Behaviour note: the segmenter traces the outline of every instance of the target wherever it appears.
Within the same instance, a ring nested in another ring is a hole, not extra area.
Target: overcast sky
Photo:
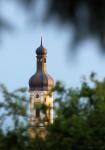
[[[70,87],[73,86],[79,86],[81,82],[81,78],[83,74],[87,76],[93,71],[97,73],[100,79],[104,77],[105,75],[105,59],[100,56],[98,52],[99,47],[96,41],[90,39],[86,41],[78,47],[79,51],[76,56],[72,58],[72,54],[70,53],[68,58],[68,50],[71,50],[72,47],[69,44],[70,38],[70,36],[72,41],[72,33],[71,31],[71,36],[69,35],[68,28],[58,28],[55,22],[46,25],[40,24],[33,24],[33,28],[29,27],[28,23],[25,27],[26,22],[24,14],[22,15],[20,8],[16,9],[17,8],[12,5],[12,3],[4,3],[3,8],[3,15],[8,19],[12,21],[13,19],[14,24],[16,24],[18,28],[15,33],[5,33],[3,36],[2,46],[0,48],[0,82],[6,84],[6,86],[10,89],[12,89],[24,86],[28,87],[28,81],[31,76],[35,73],[36,69],[36,56],[35,51],[38,46],[40,46],[40,37],[42,32],[43,34],[43,44],[47,49],[48,54],[47,57],[47,70],[49,74],[51,74],[54,79],[63,81],[66,85]],[[42,5],[38,5],[42,8],[44,6]],[[40,12],[39,17],[40,19],[41,14]],[[69,62],[68,60],[69,57]]]

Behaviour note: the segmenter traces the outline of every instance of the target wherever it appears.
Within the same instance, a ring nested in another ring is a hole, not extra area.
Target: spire
[[[38,55],[46,55],[47,53],[47,52],[46,48],[43,47],[42,42],[42,35],[41,38],[41,43],[39,47],[37,48],[36,53]]]
[[[41,37],[41,47],[42,45],[42,35]]]

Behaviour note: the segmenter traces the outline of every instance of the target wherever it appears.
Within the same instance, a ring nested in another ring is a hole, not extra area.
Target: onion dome
[[[48,91],[52,89],[54,85],[54,82],[52,77],[47,73],[46,68],[46,57],[47,51],[42,45],[42,37],[41,40],[41,44],[39,48],[38,47],[36,51],[37,57],[36,55],[37,59],[37,70],[35,74],[30,78],[29,83],[29,87],[30,91]]]
[[[52,89],[54,85],[54,83],[53,79],[49,74],[42,72],[38,72],[30,78],[29,83],[30,90],[35,91],[47,91]]]
[[[38,55],[46,55],[47,53],[47,52],[46,48],[43,47],[42,42],[42,36],[41,39],[41,43],[40,47],[37,48],[36,53]]]

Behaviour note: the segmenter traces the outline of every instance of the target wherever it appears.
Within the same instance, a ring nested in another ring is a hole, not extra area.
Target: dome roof
[[[41,39],[41,43],[40,47],[37,48],[36,53],[38,55],[46,55],[47,53],[47,52],[46,48],[43,47],[42,42],[42,36]]]
[[[46,55],[47,53],[46,47],[45,49],[41,44],[40,47],[37,48],[36,53],[38,55]]]
[[[29,89],[33,91],[39,91],[37,90],[42,91],[47,91],[52,89],[54,85],[54,83],[53,79],[46,71],[46,56],[47,52],[46,47],[45,49],[42,45],[42,36],[41,38],[41,44],[39,48],[38,47],[36,51],[37,57],[36,55],[37,59],[37,67],[36,71],[37,70],[35,74],[29,79]]]
[[[53,78],[48,74],[44,72],[38,72],[32,76],[29,81],[29,84],[30,90],[35,91],[35,90],[38,91],[36,90],[43,91],[47,91],[53,88],[54,84]]]

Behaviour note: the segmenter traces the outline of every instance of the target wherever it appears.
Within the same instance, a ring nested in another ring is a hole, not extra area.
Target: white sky
[[[24,12],[22,15],[21,9],[13,6],[12,3],[4,3],[3,8],[3,14],[7,19],[12,21],[17,25],[18,29],[13,35],[13,33],[7,34],[5,33],[3,37],[3,43],[0,49],[0,82],[6,84],[6,86],[10,89],[12,89],[24,86],[28,87],[28,81],[31,76],[35,73],[36,69],[36,56],[35,52],[36,48],[40,45],[40,39],[41,31],[43,34],[43,44],[47,49],[48,53],[47,58],[47,68],[49,75],[50,73],[55,80],[59,80],[64,81],[65,84],[70,87],[73,86],[79,86],[80,84],[82,75],[89,75],[91,71],[93,71],[97,73],[99,78],[103,78],[105,75],[105,61],[103,57],[102,59],[98,52],[99,47],[98,45],[94,40],[90,39],[85,42],[78,47],[79,51],[78,55],[75,57],[71,59],[72,55],[70,52],[69,61],[67,56],[68,48],[70,49],[72,48],[68,45],[70,38],[68,28],[58,28],[56,24],[52,22],[52,23],[46,25],[38,24],[35,23],[33,28],[29,28],[25,26],[25,21]],[[40,5],[41,8],[44,5]],[[41,14],[40,12],[39,17],[39,19]],[[72,36],[72,31],[71,34]]]

